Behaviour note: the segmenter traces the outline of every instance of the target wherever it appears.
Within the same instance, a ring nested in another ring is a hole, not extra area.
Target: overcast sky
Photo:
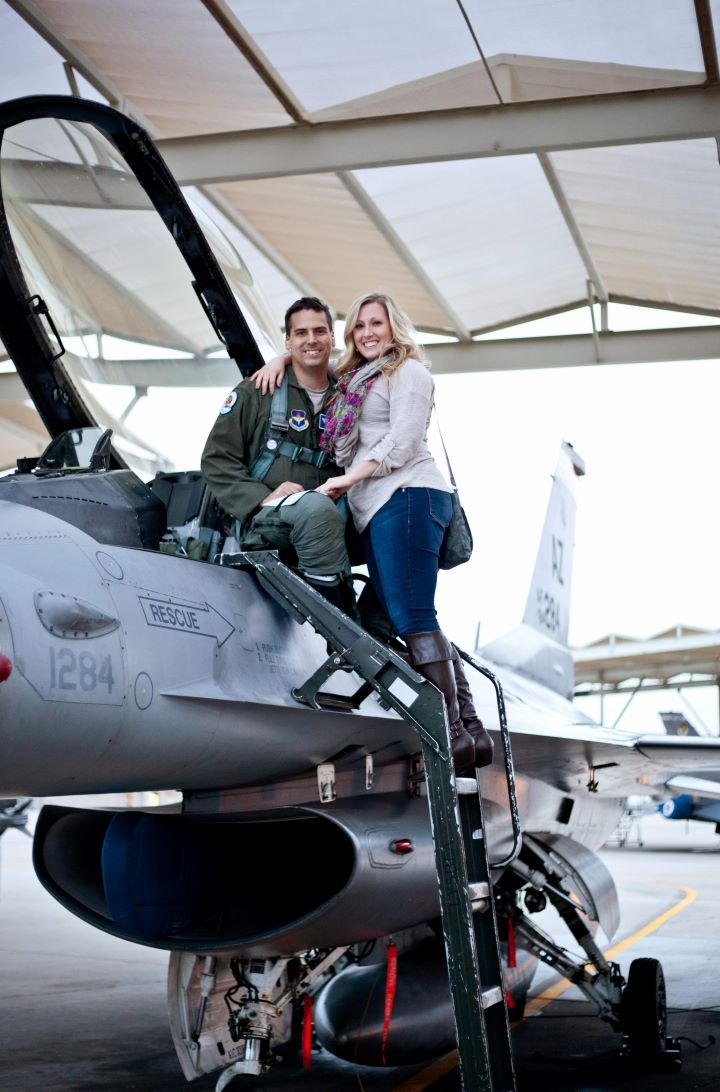
[[[644,639],[678,624],[718,629],[719,604],[717,488],[720,444],[717,418],[720,401],[720,374],[717,361],[496,373],[437,378],[437,403],[460,492],[475,531],[476,551],[469,565],[442,576],[442,620],[454,638],[472,644],[478,620],[482,644],[517,624],[522,617],[560,441],[569,439],[586,462],[587,475],[577,481],[578,506],[570,642],[579,646],[613,633]],[[623,719],[623,726],[644,731],[662,730],[654,709],[679,708],[690,716],[690,710],[674,693],[638,698]],[[686,695],[711,729],[718,730],[718,692],[693,690]],[[611,720],[620,709],[617,701],[605,706]],[[596,716],[597,702],[585,707]]]

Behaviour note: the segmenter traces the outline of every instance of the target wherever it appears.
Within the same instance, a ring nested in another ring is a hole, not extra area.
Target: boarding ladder
[[[232,564],[255,569],[262,586],[298,622],[308,621],[332,649],[326,661],[293,693],[296,699],[320,710],[329,697],[321,688],[336,671],[350,667],[364,682],[354,695],[344,699],[348,708],[357,708],[373,691],[418,732],[421,744],[439,887],[443,931],[457,1038],[461,1080],[463,1092],[514,1092],[516,1086],[490,870],[504,868],[520,851],[520,836],[509,735],[501,687],[495,676],[466,653],[459,652],[465,661],[491,681],[496,694],[513,837],[512,849],[506,858],[491,863],[488,858],[482,807],[477,778],[454,778],[445,703],[438,689],[414,671],[404,660],[333,606],[272,552],[255,551],[232,555]]]

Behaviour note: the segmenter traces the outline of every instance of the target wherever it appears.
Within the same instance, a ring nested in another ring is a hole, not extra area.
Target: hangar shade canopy
[[[2,76],[2,93],[67,90],[60,56],[101,94],[148,126],[181,180],[204,183],[217,134],[223,134],[225,178],[207,185],[209,199],[224,209],[243,255],[277,320],[289,298],[311,288],[342,314],[356,294],[381,285],[400,300],[419,328],[468,336],[582,304],[590,292],[596,300],[636,301],[717,315],[720,283],[720,192],[716,141],[710,118],[717,115],[717,49],[713,20],[720,22],[720,1],[664,0],[661,20],[655,0],[610,0],[512,1],[409,0],[288,4],[279,0],[160,0],[123,3],[13,0],[1,20],[11,68]],[[394,124],[392,167],[366,167]],[[485,132],[497,133],[500,156],[482,153]],[[307,163],[297,166],[297,138],[301,139]]]

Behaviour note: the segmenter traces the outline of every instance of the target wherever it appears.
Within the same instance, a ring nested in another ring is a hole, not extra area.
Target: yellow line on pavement
[[[672,889],[683,891],[685,895],[679,902],[603,953],[607,959],[612,959],[645,937],[655,932],[694,901],[698,893],[695,889],[681,885],[672,885]],[[418,1074],[394,1088],[393,1092],[423,1092],[441,1077],[456,1067],[458,1063],[458,1051],[454,1050],[436,1061]],[[571,988],[572,983],[563,977],[526,1005],[524,1019],[540,1011],[558,997]]]
[[[422,1092],[437,1080],[458,1066],[458,1053],[456,1049],[438,1059],[425,1069],[408,1080],[395,1087],[394,1092]]]

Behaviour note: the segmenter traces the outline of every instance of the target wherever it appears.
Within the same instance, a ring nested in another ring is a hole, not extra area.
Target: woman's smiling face
[[[353,330],[354,343],[357,350],[365,360],[371,361],[380,357],[385,349],[392,341],[392,333],[385,308],[378,300],[364,304],[361,308]]]

